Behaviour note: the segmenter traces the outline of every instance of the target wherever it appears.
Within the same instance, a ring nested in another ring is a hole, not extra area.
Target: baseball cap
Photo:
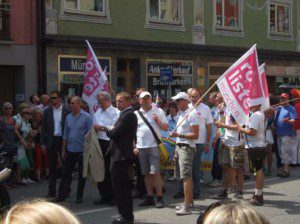
[[[178,94],[172,97],[172,100],[177,101],[175,100],[182,99],[186,100],[190,102],[190,100],[188,94],[185,92],[179,92]]]
[[[287,93],[282,93],[280,96],[280,98],[284,98],[289,99],[289,94]]]
[[[140,99],[145,98],[143,97],[148,96],[152,97],[150,93],[146,91],[142,92],[139,96]]]
[[[262,101],[257,99],[251,99],[250,101],[250,105],[249,106],[251,107],[255,106],[262,105]]]

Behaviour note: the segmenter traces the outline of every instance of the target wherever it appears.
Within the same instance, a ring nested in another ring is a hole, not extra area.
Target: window
[[[269,34],[272,35],[276,35],[291,36],[291,4],[287,4],[276,2],[271,2],[269,6]]]
[[[111,23],[110,17],[109,6],[109,0],[62,0],[61,3],[61,7],[64,9],[61,12],[60,18],[63,19],[69,20],[82,21],[100,23]]]
[[[221,29],[238,30],[240,27],[240,1],[238,0],[216,0],[215,9],[215,15],[216,17],[215,22],[215,26],[217,29]]]
[[[175,22],[179,22],[179,6],[178,4],[179,0],[150,0],[150,19],[164,21]]]
[[[6,0],[0,0],[0,39],[5,40],[9,40],[10,38],[10,3]]]
[[[53,7],[53,5],[52,0],[46,0],[45,3],[46,9],[52,9]]]
[[[76,10],[86,12],[97,12],[104,13],[104,0],[66,0],[66,9]]]
[[[183,23],[183,0],[147,0],[147,15],[146,28],[163,29],[179,31],[185,31]]]

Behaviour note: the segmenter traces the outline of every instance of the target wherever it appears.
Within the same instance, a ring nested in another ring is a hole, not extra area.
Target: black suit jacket
[[[54,134],[54,124],[53,107],[49,107],[44,110],[43,114],[41,132],[41,137],[40,141],[41,145],[46,145],[47,149],[50,149],[52,146]],[[66,116],[70,113],[70,110],[68,109],[63,105],[62,108],[62,112],[61,125],[62,135],[64,132],[64,128]]]
[[[119,117],[115,124],[114,128],[111,130],[107,132],[108,137],[111,139],[108,152],[110,153],[111,160],[114,161],[118,161],[129,160],[134,158],[133,149],[133,142],[136,137],[137,125],[137,118],[135,114],[132,109],[132,108],[125,110],[121,112]]]

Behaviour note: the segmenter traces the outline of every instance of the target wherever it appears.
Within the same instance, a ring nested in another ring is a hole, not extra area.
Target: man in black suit
[[[45,109],[43,113],[42,125],[41,132],[41,148],[43,153],[47,153],[49,165],[49,188],[48,193],[45,197],[56,197],[56,190],[57,168],[57,160],[59,155],[61,158],[62,142],[62,138],[64,130],[65,119],[70,110],[65,107],[62,103],[62,97],[60,91],[53,91],[50,98],[51,102],[51,106]]]
[[[120,92],[122,93],[117,94],[116,101],[118,109],[121,111],[120,115],[114,126],[115,127],[108,131],[107,127],[101,126],[102,130],[107,132],[108,137],[111,139],[108,152],[110,153],[111,159],[111,163],[110,167],[112,183],[115,198],[118,208],[119,213],[121,216],[117,219],[112,221],[112,224],[129,224],[133,223],[134,218],[133,211],[133,204],[128,169],[134,156],[133,149],[133,143],[136,138],[137,122],[137,118],[133,111],[131,107],[131,98],[129,94],[125,92]]]

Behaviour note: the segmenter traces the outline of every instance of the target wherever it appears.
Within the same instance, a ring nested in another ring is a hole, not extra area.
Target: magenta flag
[[[263,110],[268,108],[270,107],[269,94],[268,86],[265,71],[265,63],[263,63],[259,68],[259,75],[260,83],[263,95],[262,105],[261,109]]]
[[[106,72],[106,68],[103,70],[91,46],[87,40],[86,41],[88,47],[87,50],[87,56],[85,66],[84,80],[83,85],[82,98],[89,104],[90,112],[92,115],[99,107],[97,99],[97,94],[102,91],[110,92],[109,91],[109,86]]]
[[[225,102],[231,113],[239,125],[244,125],[248,118],[250,110],[250,98],[255,99],[262,97],[262,92],[261,88],[256,88],[252,90],[253,83],[254,81],[259,83],[258,68],[258,59],[257,54],[256,45],[254,45],[225,72],[216,82]]]

